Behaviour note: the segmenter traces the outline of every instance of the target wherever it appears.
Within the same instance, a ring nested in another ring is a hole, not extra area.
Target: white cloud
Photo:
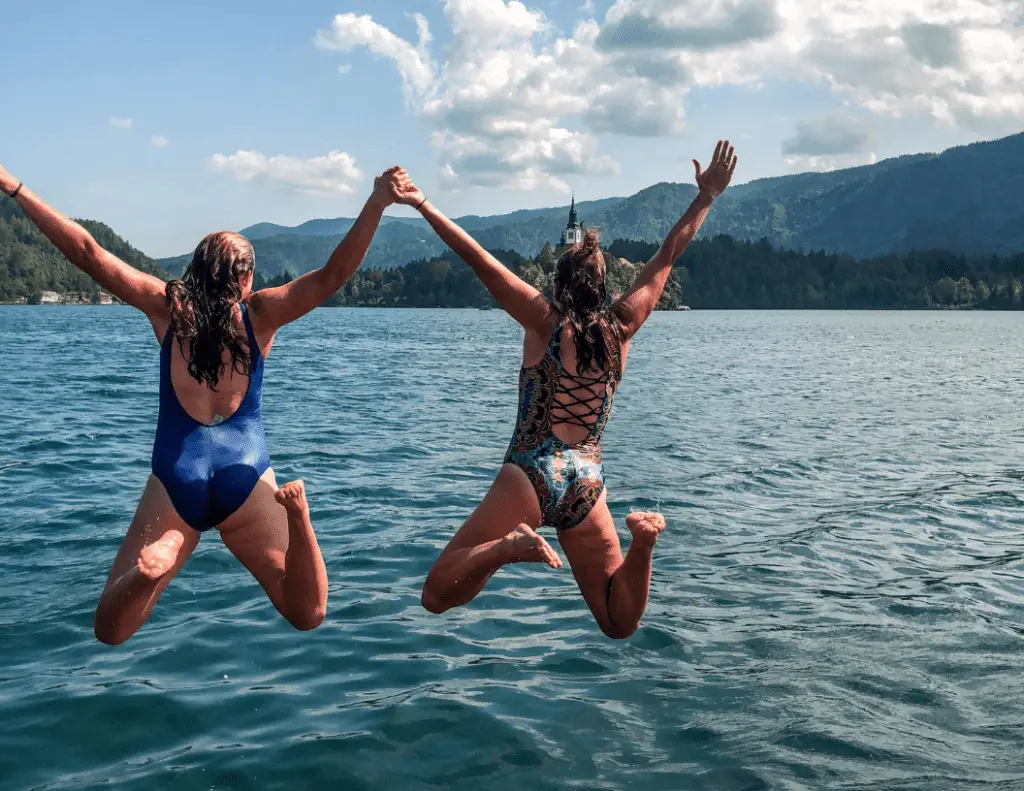
[[[948,26],[926,23],[905,24],[901,30],[902,37],[906,45],[908,54],[916,60],[934,68],[954,67],[963,65],[962,41],[959,30]]]
[[[454,34],[456,46],[493,49],[509,45],[518,45],[524,40],[547,29],[549,25],[542,11],[531,11],[524,3],[514,0],[445,0],[445,14]]]
[[[891,117],[923,115],[963,129],[988,133],[1019,128],[1024,121],[1024,0],[887,0],[884,4],[842,0],[614,0],[602,20],[584,18],[571,32],[559,31],[536,5],[510,0],[443,0],[443,12],[451,34],[445,49],[432,48],[428,22],[416,15],[415,44],[364,15],[340,14],[315,37],[319,47],[347,53],[362,47],[394,64],[404,83],[407,103],[431,128],[446,185],[486,184],[529,189],[545,183],[564,188],[567,174],[613,171],[616,163],[599,155],[597,135],[678,136],[686,122],[685,102],[691,88],[787,81],[825,85],[855,110]],[[870,156],[870,140],[827,138],[842,133],[840,127],[813,127],[820,119],[810,119],[788,144],[787,160],[821,168]]]
[[[317,32],[315,44],[322,49],[344,52],[350,52],[358,47],[365,47],[375,54],[393,61],[407,85],[419,91],[427,89],[433,81],[434,76],[428,55],[374,22],[370,16],[360,16],[350,13],[336,15],[329,30]],[[421,37],[426,25],[425,19],[421,24]]]
[[[133,126],[133,120],[129,118],[112,117],[109,122],[112,127],[122,129],[131,129]]]
[[[347,52],[361,46],[393,62],[403,80],[409,105],[435,129],[432,140],[440,152],[442,183],[450,187],[481,184],[528,190],[544,184],[568,191],[567,175],[616,172],[618,163],[599,154],[595,132],[653,135],[678,133],[683,127],[682,99],[686,89],[686,71],[674,56],[629,55],[600,53],[594,45],[601,29],[593,19],[582,22],[570,36],[558,36],[543,13],[515,0],[444,0],[444,13],[453,36],[442,57],[436,59],[430,50],[430,32],[426,20],[417,16],[418,41],[415,46],[367,17],[344,13],[334,18],[330,29],[317,33],[316,42],[322,48]]]
[[[877,114],[893,117],[921,115],[964,129],[993,131],[1014,128],[1024,122],[1024,96],[1019,89],[1024,80],[1024,6],[1021,0],[888,0],[884,4],[847,0],[818,0],[814,4],[795,0],[755,0],[765,7],[774,7],[779,27],[769,38],[755,39],[713,53],[685,52],[682,60],[692,69],[697,85],[757,83],[772,79],[824,83],[845,100]],[[658,5],[669,0],[618,0],[617,5]]]
[[[700,2],[669,0],[619,0],[610,8],[597,43],[605,50],[685,50],[706,51],[772,37],[779,30],[780,21],[774,0],[704,0]]]
[[[684,128],[684,112],[679,96],[670,88],[651,84],[654,80],[643,77],[631,79],[623,77],[614,85],[595,86],[589,106],[583,116],[589,127],[596,132],[606,132],[641,137],[671,136]]]
[[[168,138],[164,136],[160,135],[154,135],[150,137],[150,142],[153,147],[160,148],[165,148],[169,146],[170,142]]]
[[[839,155],[864,154],[871,148],[874,138],[871,128],[864,118],[841,111],[836,111],[816,118],[802,120],[797,123],[795,135],[783,142],[783,154],[791,156],[832,157]]]
[[[352,70],[352,64],[346,63],[347,64],[342,64],[338,66],[338,70],[339,74],[345,75],[349,74]]]
[[[226,173],[241,182],[257,180],[284,187],[300,193],[326,197],[350,194],[363,175],[356,165],[355,159],[345,152],[333,151],[325,156],[303,159],[285,155],[268,157],[261,153],[249,150],[240,150],[233,155],[215,154],[208,162],[214,170]]]

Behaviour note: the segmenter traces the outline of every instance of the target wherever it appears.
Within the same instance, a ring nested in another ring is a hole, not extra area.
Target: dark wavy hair
[[[589,370],[605,370],[609,364],[608,335],[617,340],[616,322],[610,321],[607,308],[606,275],[605,261],[600,249],[598,232],[587,229],[583,240],[564,253],[557,264],[553,296],[556,309],[566,318],[572,328],[577,362],[576,368],[579,373]]]
[[[187,361],[189,375],[215,390],[224,369],[223,351],[227,349],[231,358],[231,365],[237,373],[251,375],[251,353],[245,331],[238,328],[233,321],[235,307],[242,298],[240,279],[254,270],[255,255],[251,244],[238,234],[223,231],[210,234],[200,242],[182,278],[168,281],[165,292],[171,315],[170,329]]]

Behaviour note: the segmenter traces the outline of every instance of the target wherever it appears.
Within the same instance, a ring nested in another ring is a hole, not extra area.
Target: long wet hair
[[[211,234],[200,242],[182,278],[168,281],[165,292],[171,315],[170,331],[187,361],[188,373],[198,381],[215,390],[224,369],[223,351],[229,351],[232,369],[243,375],[251,375],[251,353],[245,331],[237,328],[233,320],[235,308],[242,298],[241,278],[254,271],[254,250],[249,242],[237,234],[222,231]]]
[[[590,370],[606,370],[609,364],[608,337],[618,338],[615,328],[616,322],[609,320],[607,307],[606,270],[597,231],[587,230],[582,241],[576,244],[562,255],[557,265],[553,295],[556,308],[572,326],[578,373]]]

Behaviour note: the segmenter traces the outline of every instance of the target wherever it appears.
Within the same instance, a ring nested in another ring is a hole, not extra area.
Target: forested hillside
[[[10,302],[37,297],[43,291],[53,291],[63,294],[75,294],[91,298],[99,295],[100,289],[92,280],[69,263],[64,257],[23,214],[15,202],[5,196],[0,196],[0,302]],[[82,219],[81,224],[89,230],[101,245],[137,268],[164,277],[168,274],[155,261],[134,248],[102,223]]]
[[[731,187],[715,204],[702,232],[705,237],[727,234],[739,240],[758,241],[765,238],[777,248],[847,253],[859,258],[939,248],[969,255],[997,253],[1008,256],[1024,250],[1024,138],[1023,134],[999,140],[958,147],[942,153],[898,157],[872,165],[826,173],[807,173],[761,180]],[[599,229],[604,239],[661,240],[696,194],[692,184],[660,183],[629,197],[579,203],[580,218],[588,225]],[[304,272],[323,264],[353,220],[315,220],[293,229],[264,223],[248,229],[266,273],[273,275],[286,270]],[[487,248],[514,251],[523,256],[536,256],[546,242],[557,242],[565,225],[569,207],[522,211],[493,217],[472,216],[458,219]],[[431,230],[419,218],[387,218],[364,263],[365,268],[388,268],[440,254],[444,249]],[[179,268],[184,259],[168,259],[167,269]],[[680,164],[680,179],[693,175]],[[435,196],[443,209],[444,195]]]

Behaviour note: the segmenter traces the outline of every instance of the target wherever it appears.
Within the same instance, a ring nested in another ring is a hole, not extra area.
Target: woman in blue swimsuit
[[[281,615],[299,630],[315,629],[325,617],[328,578],[311,524],[302,480],[278,488],[270,463],[261,416],[263,368],[278,329],[318,307],[347,281],[362,262],[386,206],[392,202],[396,167],[377,178],[371,198],[325,266],[282,286],[253,292],[254,250],[238,233],[214,232],[200,243],[182,279],[167,283],[135,269],[100,247],[84,228],[60,214],[0,167],[0,189],[11,198],[69,260],[119,299],[145,313],[160,344],[159,412],[150,475],[131,525],[114,562],[95,614],[95,633],[100,642],[122,644],[142,626],[165,587],[191,555],[204,531],[216,528],[225,544],[255,577]]]
[[[614,639],[626,638],[636,630],[647,604],[654,545],[666,522],[660,514],[632,513],[626,520],[633,537],[625,558],[606,501],[600,442],[624,368],[630,341],[655,308],[674,264],[701,227],[715,199],[729,184],[737,162],[729,142],[720,142],[706,172],[694,160],[699,194],[624,296],[608,306],[605,289],[605,263],[594,231],[562,256],[557,267],[553,301],[516,276],[425,199],[403,170],[397,173],[395,201],[416,207],[445,243],[473,269],[497,301],[526,331],[519,382],[520,404],[515,431],[498,477],[484,499],[439,556],[425,583],[421,603],[435,614],[469,603],[504,564],[539,561],[557,569],[562,563],[552,547],[534,531],[543,524],[554,527],[584,598],[603,632]]]

